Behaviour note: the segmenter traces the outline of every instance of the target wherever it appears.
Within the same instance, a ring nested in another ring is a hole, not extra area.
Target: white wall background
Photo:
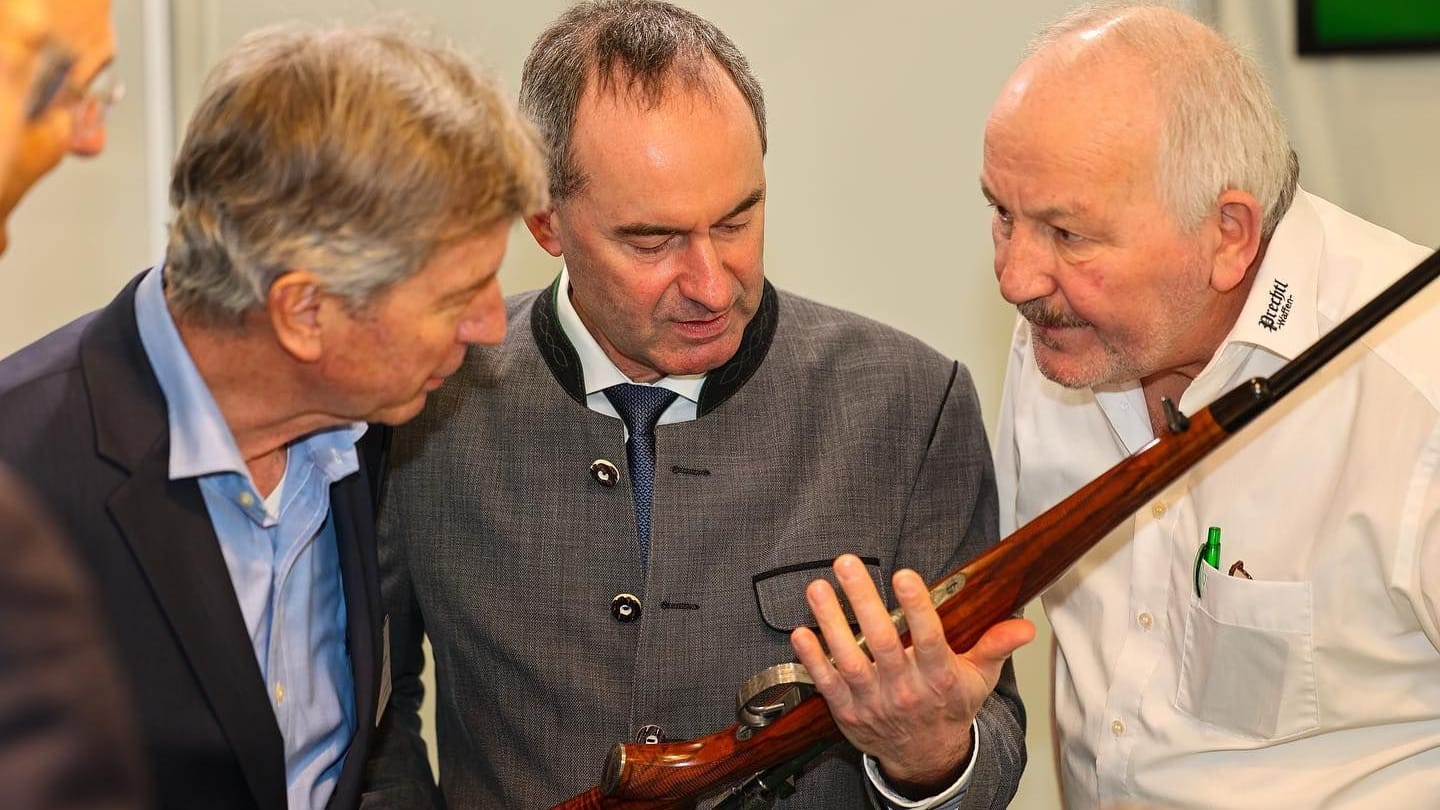
[[[987,415],[998,405],[1011,312],[994,291],[986,210],[977,190],[981,129],[990,104],[1032,30],[1072,5],[1072,0],[985,3],[950,0],[681,0],[725,29],[749,57],[765,88],[770,114],[767,268],[771,279],[794,291],[880,319],[918,336],[971,367]],[[151,202],[164,192],[170,139],[178,137],[208,65],[246,30],[286,19],[357,21],[398,9],[445,34],[493,68],[514,95],[524,55],[539,30],[566,4],[557,0],[247,0],[113,0],[121,71],[129,96],[113,114],[107,154],[80,164],[72,161],[41,184],[12,221],[12,249],[0,262],[0,355],[108,300],[124,281],[160,256],[164,223]],[[1429,160],[1440,125],[1440,56],[1295,58],[1292,0],[1176,0],[1250,45],[1269,75],[1301,156],[1304,185],[1420,242],[1440,244],[1440,208],[1429,191],[1440,187],[1440,162]],[[1058,807],[1050,740],[1049,634],[1037,605],[1030,608],[1042,636],[1016,658],[1030,717],[1030,764],[1014,807],[1030,810]],[[508,291],[545,284],[559,267],[517,228],[501,278]]]

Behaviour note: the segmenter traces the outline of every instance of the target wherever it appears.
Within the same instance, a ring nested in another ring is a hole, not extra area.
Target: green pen
[[[1218,571],[1220,562],[1220,542],[1221,530],[1219,527],[1209,526],[1204,552],[1204,556],[1205,562]]]
[[[1203,596],[1201,568],[1202,563],[1209,565],[1218,571],[1220,560],[1220,546],[1221,528],[1212,525],[1208,530],[1206,541],[1202,544],[1197,553],[1194,569],[1194,581],[1197,597]]]

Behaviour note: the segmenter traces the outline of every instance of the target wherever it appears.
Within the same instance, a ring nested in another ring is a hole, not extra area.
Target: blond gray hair
[[[1178,11],[1154,4],[1097,3],[1078,8],[1041,31],[1031,42],[1026,55],[1033,55],[1078,32],[1105,28],[1104,42],[1113,44],[1095,48],[1093,58],[1103,58],[1117,47],[1138,58],[1150,73],[1160,95],[1163,117],[1158,153],[1157,190],[1182,227],[1193,229],[1214,209],[1219,193],[1236,188],[1254,195],[1263,212],[1262,236],[1269,237],[1289,208],[1297,188],[1299,164],[1267,84],[1257,64],[1210,27]]]
[[[732,79],[752,111],[764,153],[767,146],[764,94],[744,55],[717,26],[689,11],[656,0],[594,0],[574,5],[539,35],[524,64],[519,101],[521,108],[540,131],[547,149],[552,198],[561,199],[582,189],[586,177],[574,161],[569,147],[576,113],[589,81],[596,81],[601,91],[630,93],[649,106],[660,103],[669,80],[677,79],[688,89],[714,92],[707,82],[706,59],[714,60]]]
[[[239,323],[246,312],[262,303],[276,277],[298,267],[319,275],[326,290],[359,307],[390,286],[412,275],[442,246],[483,233],[546,204],[543,159],[536,136],[490,79],[457,53],[392,22],[381,27],[313,29],[292,25],[259,30],[244,37],[209,74],[174,167],[170,197],[175,210],[166,257],[167,292],[178,316],[212,324]]]

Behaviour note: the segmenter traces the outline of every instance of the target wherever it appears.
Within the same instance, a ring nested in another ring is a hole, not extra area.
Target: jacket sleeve
[[[930,581],[972,559],[998,541],[998,515],[995,472],[974,386],[968,371],[957,363],[952,365],[949,385],[933,420],[933,427],[907,508],[897,566],[913,567]],[[1006,662],[996,687],[977,716],[976,730],[978,744],[962,808],[1004,808],[1016,792],[1026,761],[1024,712],[1011,662]]]

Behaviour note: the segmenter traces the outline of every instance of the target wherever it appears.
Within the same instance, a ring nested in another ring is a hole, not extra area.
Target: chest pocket
[[[804,596],[806,586],[815,579],[826,579],[835,590],[851,624],[855,625],[854,616],[833,573],[832,567],[833,560],[826,559],[783,566],[756,574],[752,577],[757,605],[762,621],[772,629],[787,633],[802,626],[814,628],[816,624]],[[861,557],[882,599],[889,605],[889,597],[886,580],[877,557]]]
[[[1312,632],[1313,609],[1311,583],[1252,581],[1230,576],[1203,565],[1203,596],[1192,604],[1187,617],[1176,707],[1206,724],[1249,738],[1271,740],[1300,735],[1319,726],[1319,716]]]

